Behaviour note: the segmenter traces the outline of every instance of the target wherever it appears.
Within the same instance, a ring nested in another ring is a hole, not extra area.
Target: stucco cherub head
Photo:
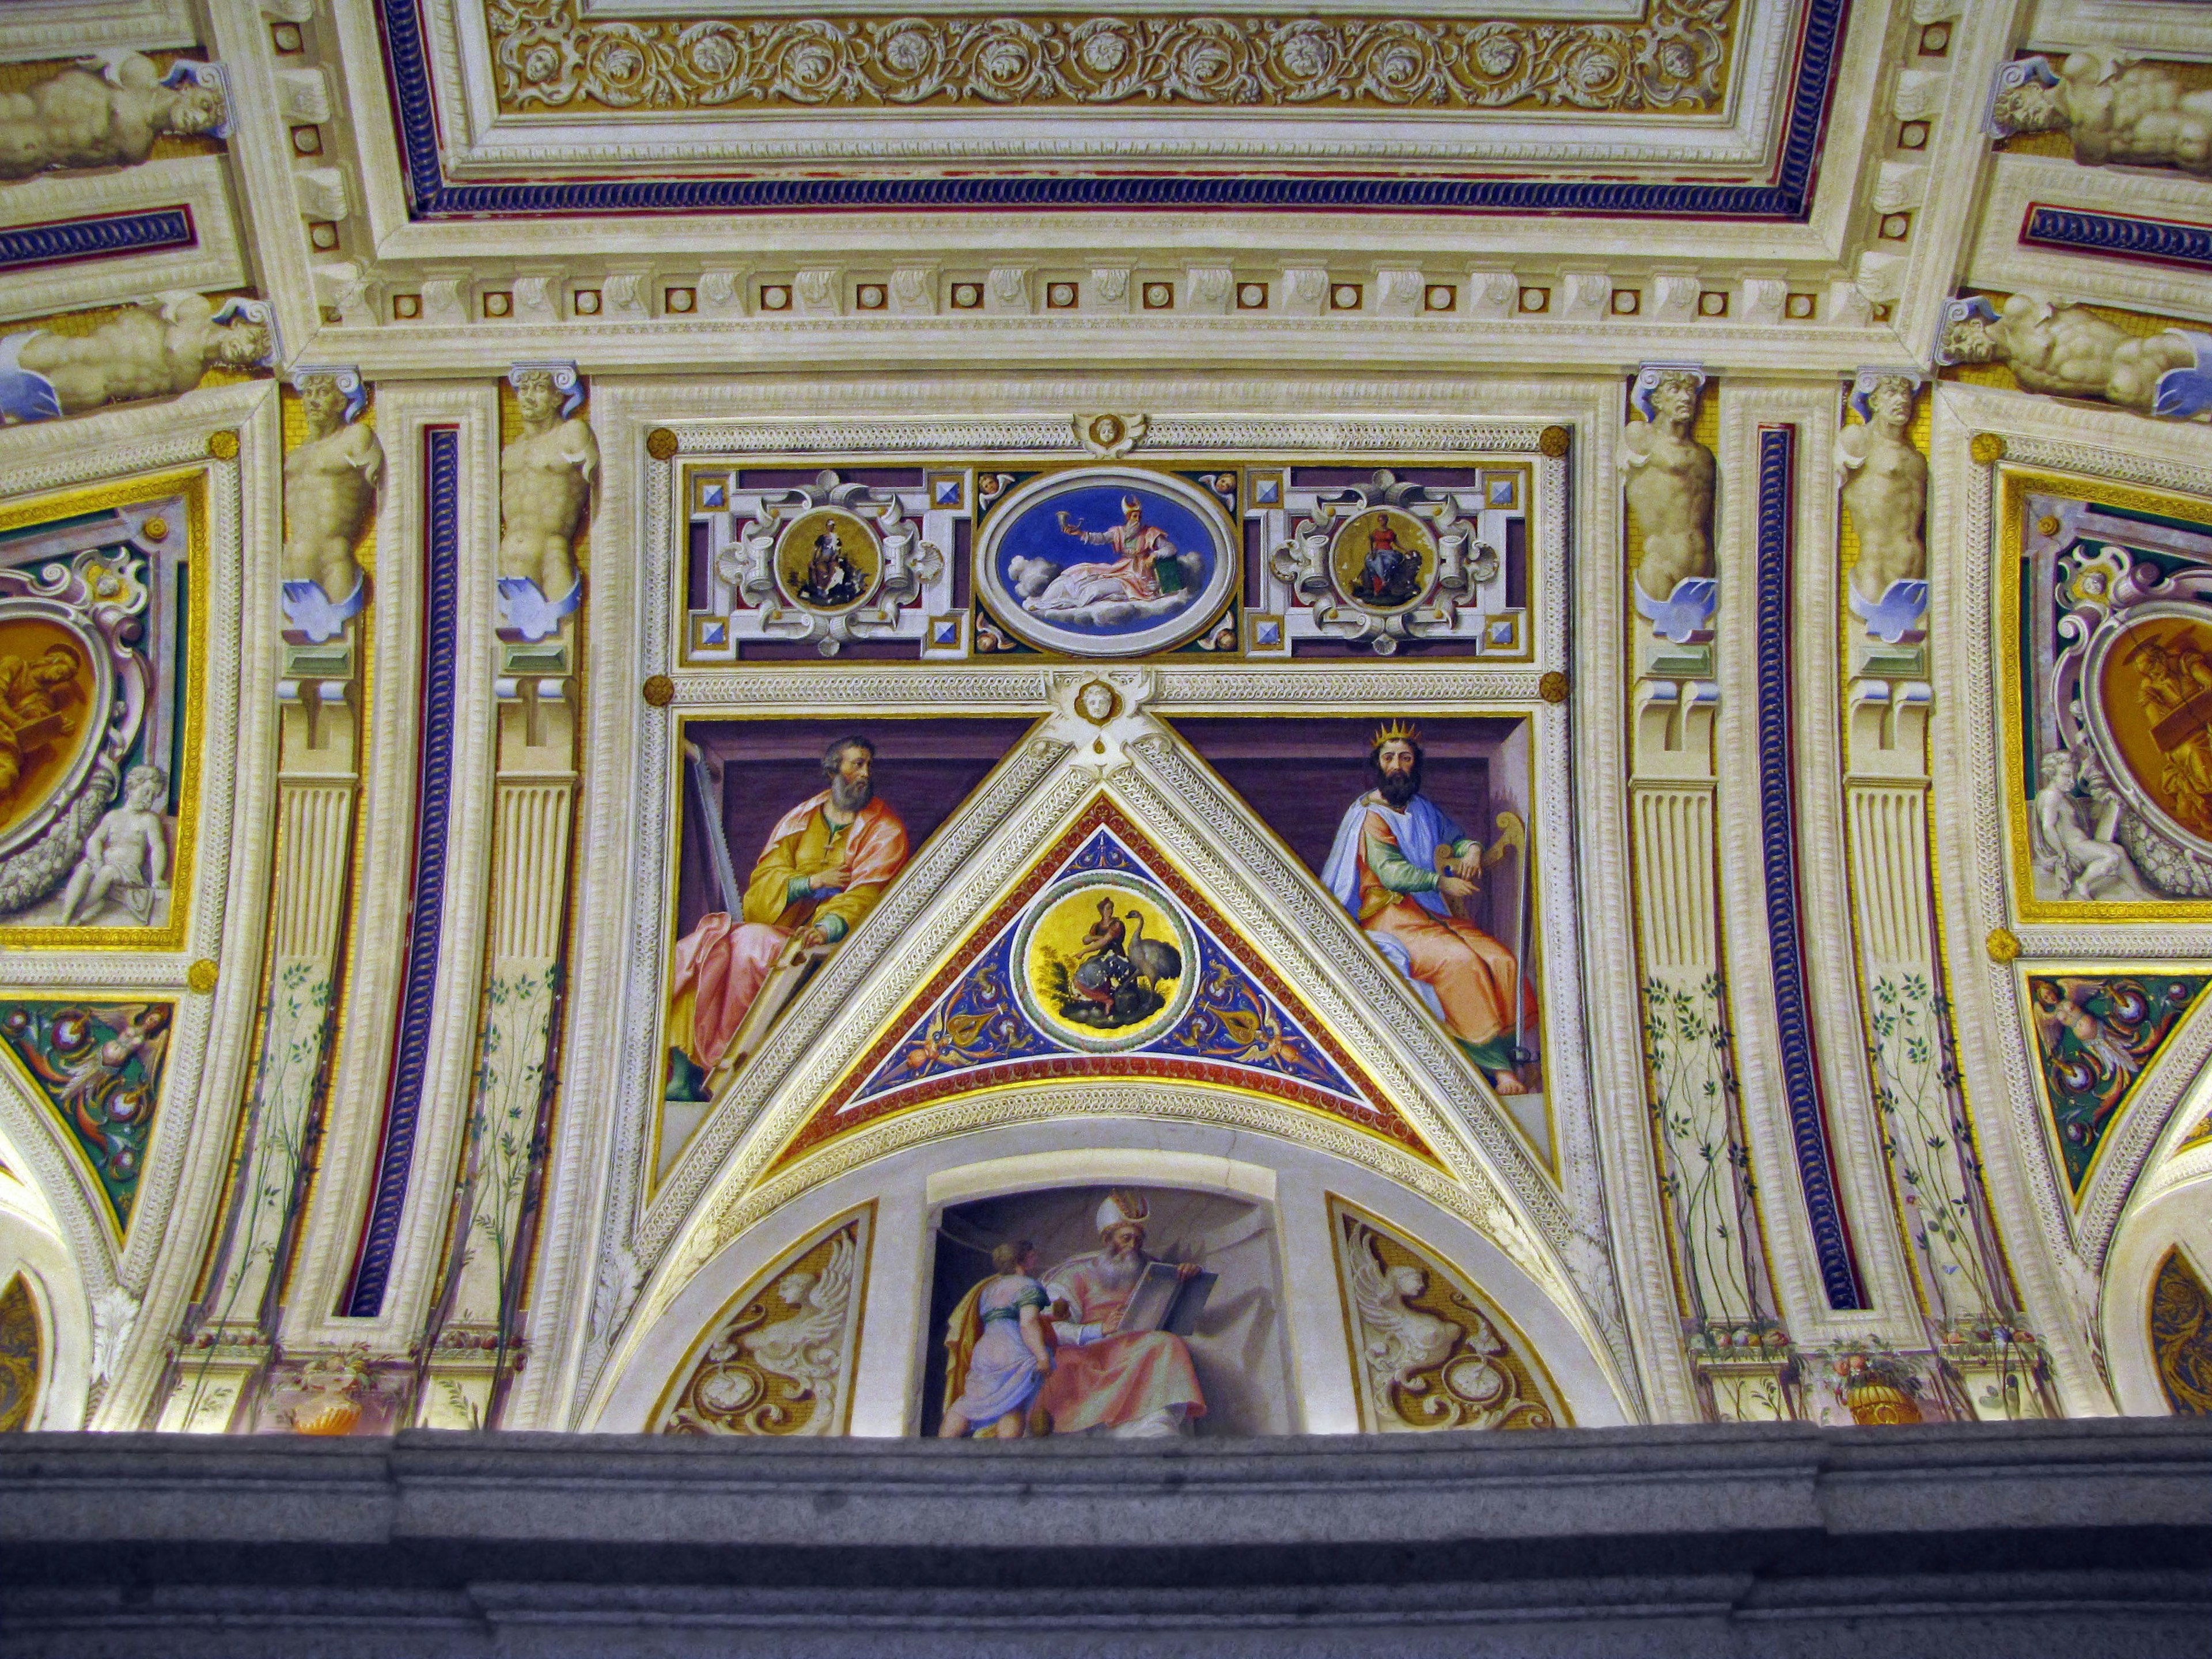
[[[325,436],[343,425],[349,400],[333,374],[312,374],[303,378],[298,390],[302,411],[312,430]]]
[[[2008,132],[2018,134],[2066,130],[2072,125],[2063,87],[2049,86],[2032,79],[2002,91],[1995,100],[1991,113],[1996,123]]]
[[[562,398],[551,374],[542,370],[531,370],[515,376],[513,383],[518,409],[525,421],[533,425],[544,425],[557,419]]]
[[[1701,386],[1697,376],[1679,371],[1660,373],[1648,397],[1654,421],[1689,422],[1695,418]]]
[[[180,136],[194,136],[211,131],[222,125],[228,112],[220,88],[211,85],[193,83],[179,88],[166,112],[166,124],[169,132]]]
[[[242,368],[255,367],[267,361],[273,347],[269,328],[263,323],[247,321],[226,325],[218,329],[215,347],[216,359],[228,368]]]
[[[1941,343],[1942,354],[1952,362],[1980,363],[1999,361],[2003,356],[2002,344],[1996,332],[1996,324],[1993,319],[1975,316],[1959,318],[1944,326]]]
[[[1093,681],[1085,684],[1078,693],[1076,702],[1078,712],[1092,724],[1103,726],[1111,720],[1118,710],[1119,698],[1113,690],[1102,681]]]
[[[1911,379],[1897,375],[1883,375],[1876,378],[1867,395],[1869,421],[1901,428],[1911,422],[1917,389]]]

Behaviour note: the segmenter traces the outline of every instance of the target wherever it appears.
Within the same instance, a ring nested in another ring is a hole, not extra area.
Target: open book
[[[1181,1279],[1177,1265],[1154,1261],[1147,1264],[1128,1304],[1120,1328],[1121,1334],[1164,1330],[1188,1338],[1202,1310],[1218,1275],[1203,1271],[1187,1279]]]

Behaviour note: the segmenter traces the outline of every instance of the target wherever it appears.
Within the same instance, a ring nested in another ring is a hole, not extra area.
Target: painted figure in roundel
[[[1514,954],[1458,911],[1478,891],[1486,850],[1421,792],[1423,751],[1416,727],[1395,721],[1376,730],[1370,747],[1374,786],[1346,808],[1322,876],[1322,880],[1502,1095],[1526,1092],[1516,1070],[1522,1060],[1516,1037],[1529,1002]]]
[[[1053,1365],[1037,1400],[1055,1436],[1095,1431],[1121,1438],[1175,1434],[1207,1410],[1186,1339],[1167,1329],[1122,1330],[1133,1296],[1155,1259],[1146,1251],[1148,1205],[1139,1193],[1116,1189],[1102,1203],[1096,1218],[1100,1249],[1070,1258],[1045,1275],[1045,1292],[1052,1299],[1057,1342]],[[1181,1281],[1197,1277],[1199,1264],[1185,1262],[1173,1270]]]
[[[1020,1240],[1000,1243],[992,1252],[995,1276],[980,1283],[959,1303],[948,1324],[947,1403],[939,1432],[943,1438],[961,1438],[972,1431],[1003,1438],[1022,1437],[1028,1431],[1031,1409],[1053,1365],[1055,1332],[1045,1316],[1068,1311],[1064,1304],[1054,1304],[1036,1275],[1040,1255],[1033,1242]]]
[[[865,579],[847,554],[837,529],[832,525],[816,536],[798,592],[799,599],[810,604],[830,608],[852,604],[863,595]]]
[[[52,753],[74,751],[75,744],[64,741],[79,731],[89,678],[82,650],[69,642],[53,642],[35,656],[0,655],[0,819],[20,816],[11,808],[35,804],[17,799],[45,779],[40,763]]]
[[[827,787],[787,812],[773,827],[744,891],[742,914],[708,913],[677,946],[668,1044],[681,1051],[717,1086],[750,1052],[812,969],[870,913],[908,858],[908,839],[900,814],[872,793],[872,771],[875,745],[856,734],[831,743],[823,758]]]
[[[1154,601],[1183,591],[1185,585],[1176,549],[1164,530],[1144,523],[1142,501],[1133,495],[1122,497],[1123,523],[1102,531],[1090,531],[1074,521],[1064,509],[1055,515],[1062,532],[1086,544],[1109,548],[1116,556],[1111,562],[1083,562],[1064,568],[1036,597],[1024,599],[1024,607],[1039,615],[1065,614],[1080,619],[1103,616],[1126,607],[1150,608]]]

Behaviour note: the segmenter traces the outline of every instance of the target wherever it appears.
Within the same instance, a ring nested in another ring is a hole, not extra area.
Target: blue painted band
[[[437,988],[450,810],[458,646],[459,536],[459,434],[453,428],[434,428],[424,433],[424,467],[428,578],[413,901],[401,996],[400,1026],[389,1091],[382,1151],[354,1278],[343,1310],[348,1317],[374,1317],[381,1310],[407,1194],[429,1049]]]
[[[2031,204],[2020,238],[2022,245],[2095,253],[2212,271],[2212,227],[2061,208]]]
[[[0,229],[0,272],[34,267],[187,248],[198,246],[195,228],[189,208],[179,206]]]
[[[1790,613],[1795,427],[1769,426],[1759,429],[1756,548],[1756,647],[1760,818],[1768,931],[1784,1085],[1799,1176],[1825,1291],[1832,1310],[1860,1309],[1866,1305],[1846,1223],[1837,1194],[1806,984],[1794,817]]]
[[[1808,216],[1850,0],[1808,0],[1774,174],[1769,183],[1651,183],[1422,177],[1243,177],[1224,173],[1134,175],[703,178],[447,184],[441,166],[437,118],[417,0],[380,0],[384,40],[414,218],[420,220],[817,209],[1213,208],[1285,210],[1325,208],[1799,222]]]

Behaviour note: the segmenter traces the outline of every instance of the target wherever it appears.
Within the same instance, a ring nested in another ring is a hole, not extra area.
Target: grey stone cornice
[[[391,1442],[101,1435],[10,1437],[0,1461],[0,1655],[816,1653],[2201,1653],[2212,1607],[2212,1427],[2185,1420],[2104,1420],[1867,1430],[1785,1425],[1364,1439],[1305,1437],[1143,1449],[1110,1443],[703,1441],[553,1435],[404,1433]]]

